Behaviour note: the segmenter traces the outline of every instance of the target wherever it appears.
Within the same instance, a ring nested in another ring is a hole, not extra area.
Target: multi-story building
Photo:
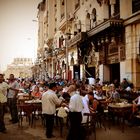
[[[112,81],[117,78],[120,82],[124,77],[133,82],[136,88],[140,87],[140,79],[137,77],[140,77],[140,4],[139,0],[70,0],[43,0],[39,5],[39,12],[38,16],[39,22],[43,26],[39,26],[39,48],[43,48],[44,57],[41,61],[45,64],[44,68],[51,78],[58,73],[64,78],[69,79],[75,78],[80,79],[91,76],[96,78],[99,77],[103,81]]]
[[[28,78],[32,77],[32,73],[31,68],[33,65],[32,59],[30,58],[14,58],[13,62],[7,66],[7,68],[5,72],[4,73],[6,78],[8,78],[10,74],[14,74],[16,78],[25,78],[29,77]]]

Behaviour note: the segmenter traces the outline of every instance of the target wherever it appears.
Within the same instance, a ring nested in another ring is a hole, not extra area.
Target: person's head
[[[100,78],[96,78],[96,82],[97,84],[100,80]]]
[[[42,80],[39,82],[39,86],[42,87],[43,87],[45,83],[46,82]]]
[[[57,89],[58,91],[62,91],[63,88],[62,87],[59,83],[56,83]]]
[[[97,84],[96,89],[99,93],[102,89],[102,86],[98,85]]]
[[[49,85],[49,89],[53,90],[54,91],[58,90],[57,89],[56,83],[50,83]]]
[[[10,74],[9,76],[9,80],[15,80],[14,74]]]
[[[93,87],[91,85],[87,85],[86,88],[86,89],[88,92],[92,92],[93,91]]]
[[[115,91],[115,85],[114,84],[110,84],[110,86],[109,86],[111,91]]]
[[[85,84],[89,85],[87,84],[89,84],[89,79],[86,79]]]
[[[89,91],[87,94],[90,101],[92,101],[94,98],[93,91]]]
[[[76,91],[76,86],[74,85],[70,85],[67,92],[70,93],[74,91]]]
[[[45,88],[44,86],[45,90],[46,92],[49,88],[49,85],[47,81],[45,84]]]
[[[39,86],[37,85],[35,86],[33,91],[35,92],[39,92]]]
[[[2,74],[0,74],[0,82],[1,84],[4,80],[4,75]]]
[[[118,79],[114,79],[114,83],[118,83]]]
[[[24,87],[24,89],[29,89],[30,87],[30,82],[27,81],[23,83],[25,84],[23,85]]]
[[[127,80],[126,78],[123,78],[123,81],[124,83],[128,81]]]

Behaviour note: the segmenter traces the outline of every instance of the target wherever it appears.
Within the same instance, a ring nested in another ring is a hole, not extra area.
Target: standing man
[[[82,115],[82,111],[84,107],[83,100],[82,102],[82,97],[81,97],[79,92],[75,85],[71,85],[68,90],[68,92],[70,95],[71,96],[69,106],[69,114],[70,126],[67,138],[67,140],[83,140],[82,134],[81,133],[81,129]]]
[[[53,134],[54,118],[54,115],[56,111],[56,107],[57,105],[60,106],[61,104],[61,100],[59,100],[56,94],[57,86],[56,88],[56,83],[52,83],[49,85],[49,89],[44,93],[43,92],[42,99],[42,113],[44,114],[46,122],[46,134],[47,138],[51,138],[54,137]]]
[[[4,83],[4,78],[3,74],[0,74],[0,132],[5,133],[6,131],[4,120],[4,117],[5,105],[7,101],[7,96],[6,98],[7,90],[9,87],[7,83],[5,81]]]
[[[14,76],[14,74],[10,74],[9,79],[9,86],[10,88],[8,92],[7,99],[8,97],[8,104],[10,111],[12,120],[11,118],[11,120],[13,124],[18,122],[18,118],[17,103],[17,94],[19,90],[19,86],[20,87],[18,82],[16,80]]]

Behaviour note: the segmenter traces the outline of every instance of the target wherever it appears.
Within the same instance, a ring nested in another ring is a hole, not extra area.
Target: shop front
[[[90,42],[95,45],[94,46],[95,50],[95,54],[98,53],[97,58],[100,57],[96,63],[95,68],[95,77],[97,78],[99,77],[102,81],[106,81],[111,82],[116,79],[119,81],[120,81],[121,73],[121,71],[124,66],[123,66],[124,64],[123,63],[125,59],[125,54],[124,35],[124,31],[123,22],[120,18],[120,20],[112,19],[108,19],[98,26],[92,29],[87,33],[89,38],[89,42]],[[94,58],[94,62],[95,60],[96,58]],[[94,68],[93,69],[94,71]]]

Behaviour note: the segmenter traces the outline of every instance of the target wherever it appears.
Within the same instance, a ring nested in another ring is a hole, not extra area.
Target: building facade
[[[20,78],[18,77],[23,78],[32,77],[32,72],[31,68],[33,65],[32,59],[30,58],[14,58],[13,62],[7,66],[7,68],[5,72],[4,71],[5,77],[5,78],[9,78],[10,73],[11,74],[14,74],[16,78]]]
[[[140,4],[139,0],[70,0],[46,0],[48,1],[43,0],[38,7],[39,32],[38,35],[39,40],[38,51],[38,56],[36,66],[39,72],[35,75],[40,75],[53,77],[57,74],[61,74],[62,78],[69,79],[83,79],[89,77],[99,78],[103,81],[107,81],[111,82],[116,79],[117,79],[121,82],[123,78],[126,78],[134,84],[136,88],[140,88],[140,79],[138,78],[140,75]]]

